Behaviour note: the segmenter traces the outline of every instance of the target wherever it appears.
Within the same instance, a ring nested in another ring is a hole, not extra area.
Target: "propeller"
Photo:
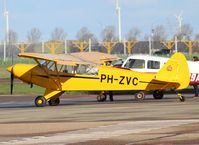
[[[13,92],[13,84],[14,80],[13,67],[11,69],[10,75],[11,73],[10,79],[11,77],[10,86],[10,93],[12,96]]]

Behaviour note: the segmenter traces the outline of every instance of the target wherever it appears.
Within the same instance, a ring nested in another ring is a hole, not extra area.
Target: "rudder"
[[[187,61],[185,57],[182,53],[176,53],[171,56],[171,57],[166,63],[160,70],[155,77],[155,80],[160,81],[166,82],[179,84],[180,85],[176,86],[176,89],[182,89],[186,88],[189,84],[190,80],[190,75],[188,66]]]

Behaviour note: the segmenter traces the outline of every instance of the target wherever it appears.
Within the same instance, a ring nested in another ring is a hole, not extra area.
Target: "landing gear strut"
[[[35,105],[38,107],[44,107],[46,104],[46,99],[42,96],[37,96],[35,99]]]
[[[104,91],[100,92],[100,93],[97,97],[97,101],[99,102],[103,102],[107,100],[107,95],[109,95],[109,98],[111,102],[114,101],[113,96],[113,92],[111,91]]]
[[[111,91],[109,91],[109,98],[111,102],[114,101],[113,96],[113,92]]]
[[[101,92],[97,97],[97,101],[99,102],[103,102],[106,101],[107,97],[106,93],[105,92]]]

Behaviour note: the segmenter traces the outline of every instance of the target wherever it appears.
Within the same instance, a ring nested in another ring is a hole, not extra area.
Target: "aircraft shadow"
[[[113,104],[117,105],[122,104],[130,104],[128,103],[136,104],[143,103],[147,104],[152,103],[158,103],[165,102],[163,103],[174,102],[179,102],[178,98],[177,97],[172,98],[168,98],[164,97],[166,98],[159,100],[155,100],[152,98],[147,98],[144,100],[140,101],[133,99],[115,99],[114,101],[110,101],[108,100],[104,102],[98,102],[95,100],[88,100],[84,99],[78,100],[68,100],[66,99],[62,100],[62,98],[59,106],[49,106],[48,103],[47,103],[45,107],[58,107],[68,106],[85,105],[104,105]],[[1,105],[0,103],[0,109],[9,109],[17,108],[21,109],[32,108],[38,108],[33,103],[29,105],[25,104],[16,105],[19,102],[16,102],[16,104],[13,101],[12,104],[5,105]]]

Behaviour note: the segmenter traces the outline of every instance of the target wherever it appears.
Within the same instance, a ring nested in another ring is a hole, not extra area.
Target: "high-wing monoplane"
[[[127,68],[134,71],[150,73],[157,73],[161,68],[168,60],[169,58],[162,57],[158,56],[140,55],[131,55],[133,56],[129,56],[121,65],[122,68]],[[190,74],[190,80],[189,85],[199,85],[199,61],[188,61],[187,59],[187,62]],[[153,93],[154,99],[162,99],[164,95],[164,92],[161,90],[154,90]]]
[[[19,54],[19,57],[23,57],[30,58],[35,60],[36,64],[16,64],[6,69],[11,73],[11,93],[13,89],[13,78],[15,77],[27,83],[37,85],[46,88],[45,93],[41,96],[36,97],[35,101],[35,105],[39,107],[44,106],[48,102],[50,106],[54,106],[60,103],[59,97],[66,91],[101,91],[108,90],[106,91],[125,90],[137,90],[140,92],[136,93],[136,98],[142,97],[145,95],[142,90],[146,91],[151,90],[164,90],[173,89],[177,90],[182,89],[187,87],[189,83],[189,71],[186,59],[183,54],[179,53],[175,53],[165,64],[158,73],[145,73],[132,71],[127,69],[115,68],[111,66],[107,66],[101,65],[107,61],[111,61],[119,58],[115,56],[97,52],[83,52],[85,53],[59,54],[51,54],[29,53],[23,53]],[[101,94],[98,98],[103,99]],[[180,99],[183,100],[183,96],[180,96]],[[94,70],[90,72],[92,68],[96,68]]]

